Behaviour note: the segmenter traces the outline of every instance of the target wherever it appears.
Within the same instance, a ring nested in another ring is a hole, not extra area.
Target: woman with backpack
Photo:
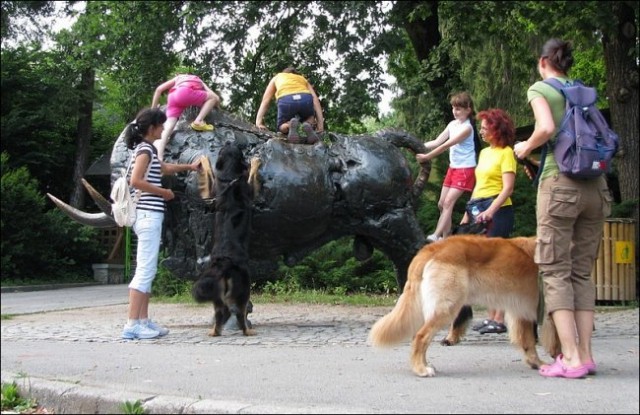
[[[135,274],[129,285],[128,320],[123,329],[122,339],[149,339],[168,334],[169,330],[150,319],[148,309],[152,283],[156,276],[164,215],[166,201],[172,200],[175,196],[172,190],[162,187],[161,178],[162,174],[172,174],[184,171],[197,171],[200,165],[199,160],[189,164],[172,164],[161,162],[153,143],[161,138],[167,117],[164,112],[157,108],[142,110],[133,122],[128,125],[124,133],[125,142],[128,148],[134,150],[134,160],[130,178],[130,186],[142,192],[136,207],[136,218],[133,229],[138,237]]]
[[[559,337],[561,350],[550,351],[555,360],[551,365],[543,365],[538,371],[542,376],[549,377],[581,378],[596,371],[591,345],[595,305],[595,289],[590,275],[602,236],[604,219],[610,212],[611,198],[604,175],[590,179],[575,179],[560,173],[553,151],[548,151],[544,160],[539,182],[536,210],[537,222],[537,244],[535,258],[543,279],[546,315],[555,326]],[[538,63],[538,71],[543,81],[538,81],[529,88],[527,96],[535,117],[535,128],[529,139],[515,145],[514,152],[519,159],[525,159],[535,148],[555,142],[559,126],[565,114],[565,96],[543,80],[555,78],[564,83],[571,80],[567,74],[573,63],[572,51],[570,43],[555,38],[545,42]],[[541,340],[546,344],[544,331]]]

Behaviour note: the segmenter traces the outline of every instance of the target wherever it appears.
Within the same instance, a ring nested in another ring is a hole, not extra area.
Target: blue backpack
[[[546,156],[547,149],[552,148],[555,159],[562,174],[575,179],[586,179],[598,177],[609,171],[612,159],[618,150],[619,138],[617,134],[611,130],[604,117],[595,105],[597,96],[595,88],[585,86],[581,81],[577,80],[564,84],[556,78],[550,78],[543,81],[562,93],[566,101],[566,109],[553,145],[548,142],[542,149],[541,162],[543,163]],[[542,163],[535,181],[537,183],[542,167]]]

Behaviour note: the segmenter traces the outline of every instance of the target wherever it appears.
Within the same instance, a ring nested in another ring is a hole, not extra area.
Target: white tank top
[[[454,168],[470,168],[476,166],[476,160],[473,127],[470,133],[464,140],[450,148],[450,160],[449,167]],[[459,123],[454,121],[450,125],[449,137],[453,136],[458,130],[466,127],[467,126],[471,126],[471,122],[468,118],[465,122]]]

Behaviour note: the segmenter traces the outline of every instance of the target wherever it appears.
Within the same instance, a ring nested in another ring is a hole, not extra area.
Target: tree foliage
[[[69,275],[91,277],[90,264],[105,254],[98,243],[95,230],[75,223],[56,210],[46,210],[44,196],[38,189],[37,182],[24,166],[15,169],[9,168],[7,153],[2,153],[1,160],[2,171],[0,188],[3,196],[1,208],[1,252],[2,279],[27,281],[63,278]]]
[[[172,76],[178,66],[190,67],[222,96],[225,108],[252,122],[269,79],[286,66],[297,66],[313,84],[323,104],[327,129],[342,133],[357,133],[383,126],[401,127],[427,140],[436,136],[451,118],[448,95],[464,89],[473,95],[477,110],[493,107],[506,108],[519,126],[533,123],[533,116],[526,100],[526,89],[537,80],[536,63],[541,45],[551,36],[573,40],[576,60],[571,75],[597,87],[602,107],[610,107],[614,128],[621,136],[624,150],[616,166],[623,200],[638,200],[638,2],[554,1],[394,1],[390,2],[208,1],[126,2],[107,1],[77,2],[2,2],[2,151],[12,156],[2,162],[14,172],[25,166],[39,190],[64,195],[83,192],[79,180],[89,161],[106,152],[124,124],[141,108],[149,105],[155,86]],[[421,201],[419,216],[427,229],[436,223],[441,174],[446,168],[446,156],[435,162],[434,174]],[[46,50],[33,40],[44,41],[52,22],[43,18],[57,11],[71,21],[63,30],[50,37],[51,48]],[[528,203],[534,192],[519,176],[514,197],[515,210],[522,202],[525,216],[532,214]],[[386,86],[394,89],[393,113],[379,120],[376,107]],[[276,110],[273,104],[265,120],[274,127]],[[395,85],[386,85],[386,72],[396,77]],[[26,21],[39,23],[36,27],[22,24]]]
[[[77,99],[73,90],[70,86],[75,78],[72,71],[62,63],[55,52],[41,50],[39,46],[2,50],[1,105],[1,125],[0,129],[3,139],[0,145],[0,151],[8,153],[11,157],[8,161],[9,167],[26,166],[38,181],[43,191],[55,191],[67,196],[71,189],[69,180],[59,180],[60,177],[71,178],[75,147],[73,141],[76,125],[75,103]]]
[[[40,18],[53,14],[54,10],[54,3],[50,1],[2,1],[0,4],[1,13],[0,24],[0,33],[2,40],[2,46],[5,47],[5,40],[8,39],[20,38],[32,41],[39,39],[49,28],[47,24],[43,24]]]

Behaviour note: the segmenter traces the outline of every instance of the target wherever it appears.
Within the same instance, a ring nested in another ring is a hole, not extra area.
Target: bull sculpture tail
[[[198,188],[200,196],[205,200],[212,199],[214,196],[215,191],[214,188],[214,176],[212,167],[208,157],[203,155],[200,159],[201,163],[201,168],[198,172]]]
[[[415,154],[423,154],[428,152],[422,141],[408,133],[402,130],[384,129],[376,133],[377,136],[390,142],[396,147],[409,149]],[[430,175],[431,166],[431,162],[429,161],[423,163],[419,163],[420,170],[413,184],[412,191],[414,206],[417,206],[416,201],[422,193]]]
[[[260,166],[262,161],[257,157],[251,158],[248,180],[249,185],[253,188],[253,192],[254,196],[257,196],[260,190],[260,184],[258,175]]]

